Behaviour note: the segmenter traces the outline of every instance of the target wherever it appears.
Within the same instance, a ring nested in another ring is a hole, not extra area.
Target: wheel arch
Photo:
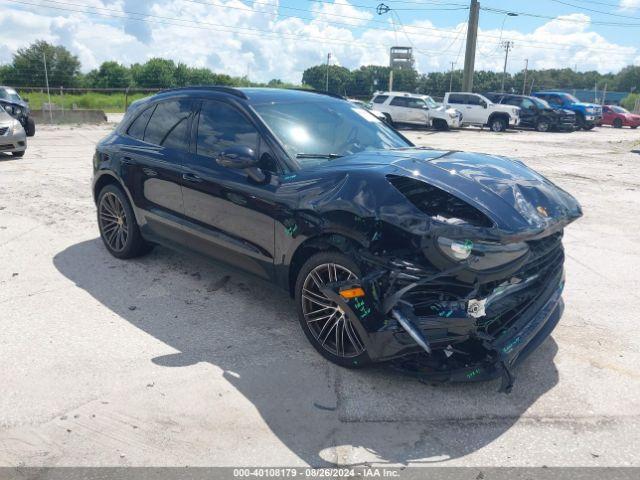
[[[308,238],[297,247],[292,254],[288,269],[288,287],[289,293],[292,298],[295,296],[295,286],[298,274],[303,265],[308,258],[317,253],[328,251],[336,251],[348,255],[353,249],[366,248],[359,240],[343,233],[334,233],[326,232]]]

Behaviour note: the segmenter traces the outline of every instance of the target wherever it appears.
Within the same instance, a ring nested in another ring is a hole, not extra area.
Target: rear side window
[[[448,98],[448,103],[455,104],[467,104],[467,100],[466,97],[468,96],[461,94],[450,94]]]
[[[391,100],[390,105],[397,106],[406,107],[407,105],[407,99],[403,97],[396,97]]]
[[[503,103],[506,104],[520,107],[522,102],[520,98],[514,97],[509,97],[504,100]],[[525,107],[524,107],[522,108],[527,108]]]
[[[151,116],[156,106],[154,105],[145,110],[132,122],[127,131],[128,135],[139,140],[143,140],[146,127]]]
[[[145,130],[144,141],[157,145],[172,148],[188,150],[187,132],[190,114],[191,112],[189,99],[162,102],[158,104]]]
[[[389,97],[386,95],[378,95],[373,99],[373,103],[380,104],[385,102]]]
[[[197,137],[197,154],[206,156],[215,157],[230,146],[241,145],[248,146],[257,152],[258,142],[258,132],[248,119],[237,110],[226,104],[214,101],[204,101],[199,115]]]

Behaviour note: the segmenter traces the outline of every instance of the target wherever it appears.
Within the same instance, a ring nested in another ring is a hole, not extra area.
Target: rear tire
[[[106,186],[99,192],[97,204],[97,215],[99,228],[102,240],[108,251],[116,258],[127,259],[142,256],[151,250],[152,246],[142,238],[133,210],[125,193],[117,185],[111,184]]]
[[[619,118],[615,118],[613,122],[613,127],[616,128],[621,128],[623,127],[623,123],[621,119]]]
[[[494,118],[490,120],[490,128],[492,132],[497,132],[497,133],[506,131],[508,123],[507,122],[503,117],[494,117]]]
[[[349,278],[357,279],[360,275],[360,271],[355,262],[345,255],[338,252],[329,251],[315,254],[304,263],[299,272],[295,286],[295,299],[297,306],[298,318],[303,331],[314,348],[325,358],[335,364],[349,368],[359,368],[372,363],[360,336],[347,315],[337,309],[337,305],[322,294],[318,287],[331,281],[342,280]]]
[[[633,129],[637,129],[639,127],[637,126],[632,126],[629,128]]]

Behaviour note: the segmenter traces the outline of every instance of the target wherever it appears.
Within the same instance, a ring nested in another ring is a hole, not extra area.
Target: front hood
[[[575,112],[571,111],[573,110],[563,109],[545,109],[545,111],[549,111],[550,110],[559,115],[568,116],[575,116]]]
[[[579,102],[578,103],[574,103],[573,106],[576,106],[582,108],[590,108],[599,109],[601,108],[600,105],[593,104],[589,103]]]
[[[408,149],[389,151],[363,152],[338,161],[346,166],[358,164],[389,165],[388,174],[401,175],[431,184],[461,199],[480,210],[495,223],[494,233],[499,236],[528,237],[550,230],[558,229],[583,215],[579,203],[569,194],[519,161],[499,156],[453,151]]]

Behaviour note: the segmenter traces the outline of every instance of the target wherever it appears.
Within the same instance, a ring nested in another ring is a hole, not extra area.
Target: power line
[[[593,9],[573,4],[560,0],[550,0],[556,3],[561,4],[567,6],[580,9],[591,12],[621,18],[627,18],[631,19],[640,20],[640,17],[611,13]]]
[[[505,14],[510,12],[518,14],[518,16],[525,16],[529,17],[547,19],[569,23],[588,24],[607,26],[630,27],[640,27],[640,23],[610,22],[587,20],[582,20],[574,18],[568,18],[560,16],[552,16],[537,14],[529,12],[516,11],[500,9],[492,7],[486,7],[481,7],[482,10],[492,13]]]

